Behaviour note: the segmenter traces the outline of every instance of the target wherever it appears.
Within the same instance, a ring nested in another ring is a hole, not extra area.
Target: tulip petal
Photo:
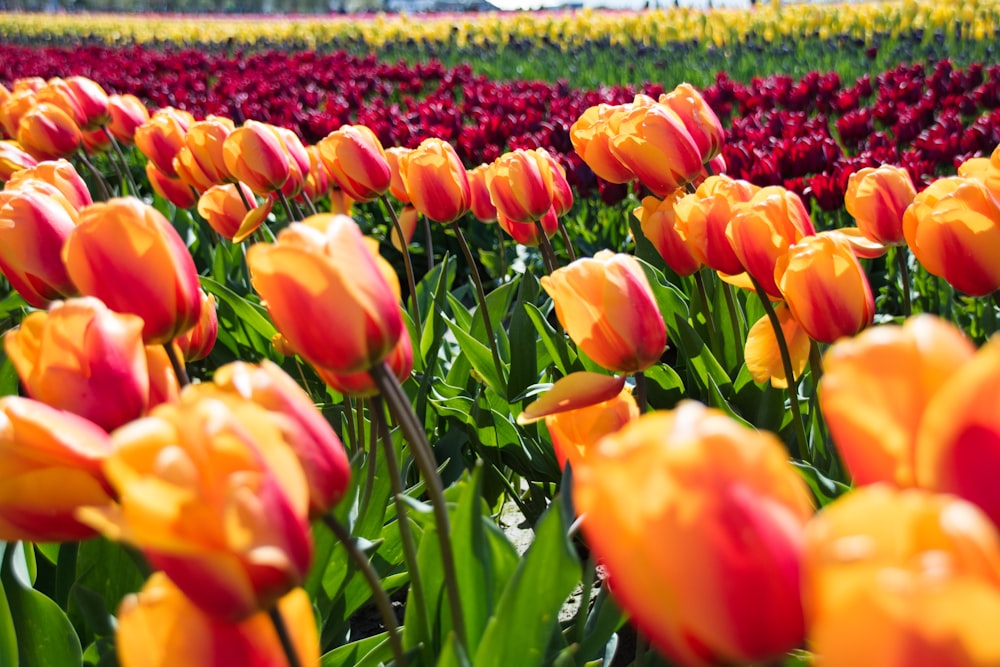
[[[611,376],[590,372],[574,372],[560,379],[538,399],[527,406],[517,417],[517,422],[522,425],[532,423],[552,414],[573,410],[610,400],[619,394],[625,385],[626,376]]]
[[[753,325],[748,333],[744,352],[746,367],[756,383],[770,382],[774,388],[787,388],[788,384],[784,369],[776,336],[768,317],[765,315]],[[775,309],[785,338],[792,364],[793,372],[796,378],[802,374],[808,361],[811,343],[809,337],[792,316],[786,305],[780,304]]]

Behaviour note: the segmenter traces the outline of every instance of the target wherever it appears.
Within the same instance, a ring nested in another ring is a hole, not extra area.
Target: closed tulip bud
[[[223,142],[235,129],[233,122],[229,118],[211,116],[204,120],[193,123],[187,130],[184,137],[184,144],[173,159],[173,167],[179,178],[187,185],[202,193],[213,186],[229,182],[233,180],[226,166],[223,153]]]
[[[190,667],[214,667],[218,665],[240,665],[246,667],[271,667],[288,664],[283,646],[267,613],[259,612],[239,622],[230,622],[207,614],[192,603],[176,585],[162,572],[154,572],[139,592],[125,596],[118,611],[118,627],[116,637],[117,659],[123,667],[164,667],[180,664]],[[297,587],[278,600],[277,607],[287,627],[292,645],[301,665],[319,665],[319,638],[310,598],[303,589]]]
[[[277,365],[266,360],[257,365],[239,361],[218,368],[213,377],[215,385],[228,392],[236,394],[261,406],[271,412],[297,456],[305,474],[309,491],[311,513],[316,516],[324,514],[340,500],[348,487],[351,469],[341,441],[305,391]]]
[[[615,156],[610,147],[611,138],[618,134],[621,119],[631,109],[632,105],[620,105],[614,106],[602,103],[588,108],[573,124],[570,129],[570,137],[575,151],[597,176],[611,183],[627,183],[635,179],[635,174]],[[651,104],[652,99],[647,97]]]
[[[411,205],[407,204],[397,213],[399,228],[402,232],[402,238],[393,224],[390,232],[390,239],[393,246],[402,253],[404,248],[411,243],[420,219],[420,214],[418,210]]]
[[[80,129],[69,115],[54,105],[47,103],[39,103],[21,117],[18,123],[17,140],[26,150],[40,160],[53,160],[73,154],[80,146],[82,139]]]
[[[399,300],[381,270],[356,223],[346,216],[312,216],[302,223],[293,223],[279,233],[276,244],[255,244],[249,249],[247,257],[253,285],[261,297],[277,328],[300,355],[311,363],[341,373],[352,373],[365,370],[384,359],[396,345],[403,327]]]
[[[133,315],[114,313],[96,298],[84,297],[55,302],[48,311],[36,311],[25,317],[20,326],[7,332],[4,337],[4,347],[28,396],[56,408],[83,416],[109,431],[142,415],[149,404],[149,377],[146,356],[141,336],[142,321]]]
[[[498,212],[490,197],[489,191],[486,184],[486,174],[489,168],[489,164],[482,164],[466,172],[470,187],[470,209],[474,217],[485,223],[495,222],[498,217]]]
[[[12,175],[5,186],[5,190],[16,188],[22,183],[30,179],[36,179],[47,183],[55,187],[68,201],[77,212],[93,203],[92,196],[86,183],[71,162],[64,159],[50,161],[43,161]]]
[[[359,397],[368,397],[378,395],[379,390],[369,372],[365,371],[348,374],[337,373],[317,366],[315,369],[320,378],[332,389],[346,396]],[[409,378],[413,368],[413,358],[412,343],[408,332],[405,327],[394,349],[385,360],[390,370],[401,384]]]
[[[41,402],[16,396],[0,397],[0,540],[50,542],[82,540],[96,534],[93,529],[78,522],[73,513],[81,506],[111,504],[112,493],[101,470],[102,461],[111,451],[111,442],[107,433],[95,424],[77,415],[51,407]]]
[[[197,199],[197,195],[188,184],[179,178],[168,176],[159,170],[153,162],[147,162],[145,169],[147,178],[154,192],[180,209],[188,209],[195,205]]]
[[[663,105],[637,106],[621,118],[619,132],[610,138],[610,148],[613,155],[624,165],[656,196],[663,197],[691,181],[701,173],[703,161],[700,150],[681,119],[674,111]]]
[[[19,171],[36,165],[38,161],[15,141],[11,140],[0,141],[0,181],[6,181]]]
[[[676,205],[674,226],[677,232],[687,243],[693,256],[712,269],[726,275],[736,275],[744,272],[743,266],[726,236],[726,230],[737,204],[749,201],[760,188],[746,181],[733,179],[724,175],[708,177],[697,189],[695,193],[683,197]]]
[[[400,165],[402,157],[410,153],[414,149],[403,147],[390,147],[384,149],[386,159],[390,168],[391,176],[389,191],[397,200],[404,204],[410,204],[410,198],[400,169]]]
[[[195,123],[195,119],[189,112],[170,107],[166,107],[157,110],[145,123],[135,129],[133,137],[136,146],[160,172],[170,179],[178,177],[172,163],[184,144],[185,136],[189,127]]]
[[[844,336],[854,335],[873,322],[875,309],[873,296],[865,273],[847,242],[832,234],[822,233],[806,237],[789,247],[786,255],[778,258],[775,269],[775,281],[793,316],[812,339],[824,343],[831,343]]]
[[[666,329],[646,275],[636,259],[628,255],[602,250],[592,258],[581,258],[541,279],[541,285],[553,300],[559,322],[576,345],[600,366],[616,372],[631,373],[642,371],[658,362],[666,347]]]
[[[944,278],[957,289],[972,296],[986,296],[1000,287],[1000,203],[983,181],[973,178],[952,177],[939,179],[917,196],[903,216],[903,234],[913,254],[929,273]]]
[[[172,225],[154,208],[134,198],[117,198],[87,207],[81,214],[79,225],[73,229],[63,248],[62,255],[71,278],[81,293],[98,297],[115,311],[139,315],[144,320],[143,337],[147,343],[164,343],[193,327],[199,321],[201,306],[197,270],[186,246]]]
[[[971,504],[954,497],[914,489],[898,490],[886,485],[872,485],[851,492],[827,506],[806,527],[803,597],[810,628],[810,644],[818,665],[826,667],[852,667],[863,664],[891,667],[958,667],[1000,664],[1000,640],[987,621],[1000,613],[1000,544],[995,527]]]
[[[541,219],[552,207],[553,203],[552,167],[548,157],[533,150],[517,149],[502,155],[492,163],[485,177],[491,200],[501,215],[513,222],[528,223]]]
[[[733,249],[747,273],[758,282],[767,294],[780,300],[780,292],[774,278],[777,259],[786,254],[789,247],[815,232],[809,215],[801,199],[795,193],[778,186],[770,186],[757,191],[748,202],[736,205],[725,233]]]
[[[22,187],[0,192],[0,269],[11,285],[28,304],[37,308],[45,308],[51,301],[76,294],[77,290],[61,258],[61,247],[79,221],[76,212],[58,191],[49,193],[32,187]]]
[[[253,192],[243,183],[212,186],[199,197],[197,207],[198,212],[218,234],[234,243],[240,243],[257,230],[271,212],[275,201],[269,196],[262,205],[258,205]],[[237,188],[243,189],[243,197],[241,197]],[[247,203],[251,205],[251,209],[247,211]]]
[[[429,138],[422,141],[418,147],[400,158],[400,177],[414,208],[431,220],[443,223],[451,223],[463,216],[471,208],[471,192],[465,168],[451,144],[440,139]]]
[[[292,174],[289,159],[281,137],[274,127],[265,123],[250,120],[229,134],[223,144],[223,152],[226,168],[232,177],[243,182],[256,194],[266,196],[281,189]]]
[[[392,178],[392,173],[383,147],[379,139],[368,127],[361,125],[344,125],[317,143],[321,158],[333,178],[342,190],[355,201],[362,202],[372,201],[382,196],[389,190]]]
[[[676,228],[676,209],[680,200],[684,197],[684,189],[679,189],[661,200],[651,196],[643,198],[641,205],[632,211],[639,221],[643,234],[654,246],[668,267],[680,276],[689,276],[700,269],[701,264]]]
[[[877,168],[863,168],[850,175],[845,196],[845,207],[857,222],[857,226],[866,237],[884,245],[901,245],[905,243],[902,220],[906,209],[916,196],[916,191],[908,173],[905,168],[888,165],[883,165]]]
[[[109,98],[109,111],[111,118],[107,129],[118,141],[128,145],[133,144],[136,130],[149,120],[150,115],[144,103],[132,94],[111,94]]]
[[[719,155],[725,140],[725,133],[720,120],[698,91],[690,83],[681,83],[671,92],[660,96],[658,102],[672,109],[679,117],[700,151],[703,163],[709,162]]]
[[[784,389],[788,387],[788,380],[785,372],[775,331],[766,315],[760,318],[748,331],[744,352],[745,363],[748,371],[755,382],[760,383],[770,382],[772,387]],[[775,310],[789,353],[794,377],[799,378],[808,362],[811,344],[809,337],[785,304],[777,304]]]
[[[573,496],[589,546],[608,572],[611,593],[656,648],[678,665],[690,666],[766,662],[801,644],[805,629],[800,596],[800,570],[804,527],[813,512],[808,491],[799,474],[789,465],[783,444],[772,434],[747,428],[718,410],[685,400],[674,410],[645,414],[595,444],[573,475]]]
[[[909,318],[901,325],[881,325],[867,330],[853,338],[841,340],[830,347],[823,358],[824,373],[818,388],[819,405],[841,458],[857,486],[883,481],[903,486],[914,485],[914,453],[923,415],[931,399],[952,375],[974,356],[975,348],[962,331],[947,321],[925,314]]]
[[[37,93],[31,90],[25,90],[19,91],[15,90],[11,96],[0,104],[0,123],[3,127],[5,134],[12,139],[17,139],[20,118],[38,104]]]
[[[216,301],[214,296],[199,289],[201,301],[201,314],[198,321],[194,327],[176,337],[174,341],[180,350],[182,358],[188,362],[201,360],[208,356],[217,341],[218,329],[218,317],[216,309]]]

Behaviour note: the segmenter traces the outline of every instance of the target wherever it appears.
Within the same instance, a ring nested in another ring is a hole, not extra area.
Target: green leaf
[[[616,632],[623,626],[628,617],[615,602],[609,593],[608,585],[602,585],[588,616],[579,649],[577,662],[603,658],[607,660],[606,664],[610,664],[617,644]]]
[[[321,657],[321,667],[356,667],[363,664],[371,664],[388,663],[393,656],[387,633],[383,633],[349,643],[328,652]]]
[[[240,321],[262,337],[269,344],[272,337],[277,331],[266,314],[266,310],[262,305],[252,302],[245,297],[238,294],[219,282],[208,277],[200,276],[200,281],[203,289],[217,297],[221,303],[228,306]]]
[[[9,665],[14,667],[18,666],[18,640],[11,606],[8,602],[8,597],[3,579],[0,577],[0,665]],[[0,558],[4,555],[7,549],[12,549],[14,545],[10,543],[0,542]]]
[[[491,389],[501,395],[506,395],[506,388],[504,379],[499,373],[506,373],[506,364],[498,371],[495,365],[489,348],[471,335],[456,322],[445,320],[457,340],[462,351],[475,371]]]
[[[811,465],[803,461],[793,460],[792,464],[799,472],[810,488],[820,506],[824,506],[848,491],[851,487],[841,482],[829,479]]]
[[[549,324],[546,317],[538,307],[532,303],[524,303],[523,306],[526,313],[533,324],[540,340],[548,352],[562,375],[568,375],[571,371],[571,365],[576,356],[571,356],[566,337]]]

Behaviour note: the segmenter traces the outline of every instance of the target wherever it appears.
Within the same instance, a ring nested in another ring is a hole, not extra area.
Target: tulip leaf
[[[600,589],[586,620],[583,636],[579,643],[578,664],[580,660],[604,659],[606,664],[610,665],[617,648],[617,637],[616,633],[625,623],[628,617],[615,602],[611,596],[607,585],[603,585]]]
[[[15,624],[4,581],[0,577],[0,665],[18,665],[18,641]],[[13,543],[0,542],[0,557],[3,557],[6,551],[13,548]]]
[[[547,321],[546,317],[538,307],[532,303],[524,303],[523,308],[534,325],[540,340],[549,353],[553,361],[562,375],[568,375],[571,371],[572,360],[566,337],[558,331]]]
[[[14,395],[18,395],[18,388],[19,378],[15,369],[8,356],[4,355],[0,367],[0,396]]]
[[[205,276],[198,277],[204,290],[216,296],[219,301],[219,320],[220,330],[225,327],[235,334],[238,328],[237,322],[258,334],[269,347],[271,339],[277,330],[267,316],[264,307],[252,302],[217,281]],[[230,310],[234,320],[225,323],[226,314],[223,304]],[[242,341],[246,346],[254,347],[254,342],[246,338]]]
[[[725,370],[718,362],[705,342],[697,333],[687,320],[678,313],[675,312],[673,320],[668,326],[670,333],[686,363],[688,369],[704,392],[707,402],[727,401],[732,391],[732,382]]]
[[[436,663],[436,667],[472,667],[467,655],[458,643],[453,632],[448,637],[443,647]]]
[[[458,324],[450,320],[445,320],[459,344],[462,351],[475,371],[490,389],[501,395],[506,395],[505,379],[500,374],[505,374],[506,366],[502,364],[500,370],[495,366],[491,352],[487,346],[475,338]]]
[[[651,406],[662,409],[668,409],[673,407],[685,396],[683,379],[673,368],[665,364],[657,364],[643,372],[647,381],[647,388],[648,400]]]
[[[392,658],[392,651],[388,639],[388,633],[384,632],[339,647],[328,652],[323,655],[320,662],[321,667],[355,667],[362,664],[364,660],[375,661],[370,664],[388,663]]]
[[[850,487],[844,483],[827,478],[814,467],[804,461],[792,460],[792,464],[798,471],[810,488],[820,507],[824,506],[848,491]]]

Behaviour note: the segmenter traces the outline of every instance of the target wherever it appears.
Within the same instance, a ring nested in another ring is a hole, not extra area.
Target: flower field
[[[0,415],[0,665],[535,666],[868,665],[1000,665],[1000,499],[993,480],[1000,455],[1000,342],[995,337],[1000,306],[1000,2],[954,3],[894,2],[703,11],[693,9],[325,17],[0,14]]]

